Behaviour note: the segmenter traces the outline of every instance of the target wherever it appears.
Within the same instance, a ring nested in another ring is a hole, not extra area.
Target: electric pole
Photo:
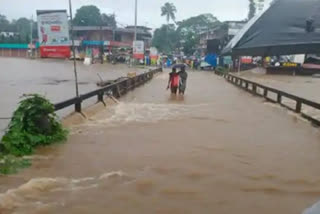
[[[101,64],[103,64],[104,58],[103,54],[104,52],[104,47],[103,34],[103,30],[102,21],[101,19],[100,28],[100,56]]]
[[[32,59],[33,57],[33,15],[31,16],[30,27],[30,53]]]
[[[71,33],[72,49],[73,55],[74,67],[75,83],[76,93],[76,97],[79,97],[78,83],[78,79],[76,63],[75,45],[74,40],[74,33],[73,24],[72,9],[72,5],[71,0],[69,0],[69,5],[70,21]]]
[[[137,39],[137,15],[138,17],[137,12],[137,4],[138,4],[137,0],[135,0],[135,21],[134,36],[134,41],[138,40]]]

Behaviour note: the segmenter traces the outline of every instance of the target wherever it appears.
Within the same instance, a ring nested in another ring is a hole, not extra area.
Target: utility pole
[[[30,27],[30,52],[31,50],[30,54],[31,56],[29,57],[33,58],[33,15],[31,16]]]
[[[102,16],[100,16],[100,20],[101,18],[100,23],[100,57],[101,63],[102,65],[104,60],[103,57],[104,59],[103,55],[104,49],[103,34],[103,27]]]
[[[134,41],[138,40],[137,39],[137,4],[138,4],[137,0],[135,0],[135,21],[134,36]]]
[[[72,5],[71,0],[69,0],[69,5],[70,21],[71,32],[72,48],[73,55],[74,67],[75,83],[76,93],[76,97],[79,97],[78,80],[77,70],[76,63],[75,45],[74,40],[74,33],[73,24],[72,9]]]
[[[112,34],[112,40],[115,41],[115,32],[116,28],[113,24],[112,29],[113,36]],[[115,13],[113,13],[113,17],[115,17]]]

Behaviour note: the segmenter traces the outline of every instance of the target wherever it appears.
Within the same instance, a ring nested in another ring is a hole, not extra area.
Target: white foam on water
[[[35,178],[33,179],[32,179],[28,182],[22,185],[15,189],[8,190],[6,193],[0,194],[0,210],[3,209],[9,209],[9,210],[13,209],[17,207],[23,206],[27,199],[35,199],[39,197],[42,193],[49,192],[53,190],[58,187],[66,185],[68,182],[68,180],[64,178]]]
[[[100,181],[102,179],[107,179],[111,177],[122,177],[126,175],[124,172],[120,171],[117,171],[113,172],[109,172],[104,174],[99,177]]]
[[[31,160],[48,160],[54,157],[49,155],[48,156],[40,155],[32,155],[30,156],[25,156],[21,157],[24,159]]]
[[[95,180],[95,178],[93,177],[85,177],[87,178],[73,179],[70,181],[75,184],[84,182],[89,181]]]
[[[85,124],[87,126],[103,126],[108,125],[112,126],[126,124],[134,122],[145,123],[155,123],[159,121],[166,120],[177,119],[180,117],[192,114],[192,113],[197,112],[201,106],[208,105],[208,104],[187,105],[179,104],[167,104],[145,103],[126,103],[122,102],[117,105],[113,107],[113,113],[108,117],[102,119],[96,118],[92,118],[94,119]]]
[[[47,206],[48,204],[57,203],[57,199],[55,198],[51,202],[48,196],[55,192],[66,192],[79,191],[97,188],[105,182],[112,178],[118,178],[129,177],[122,171],[111,171],[98,176],[93,177],[77,178],[34,178],[18,187],[17,188],[8,190],[4,193],[0,193],[0,211],[5,210],[13,211],[18,208],[31,207]],[[60,201],[59,204],[64,203],[63,201]],[[120,183],[123,183],[122,180],[119,180]],[[59,200],[63,200],[62,196]]]

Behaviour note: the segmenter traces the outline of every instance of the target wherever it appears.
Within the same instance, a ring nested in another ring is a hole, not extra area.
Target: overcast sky
[[[175,4],[178,11],[176,15],[178,21],[189,17],[198,15],[202,13],[211,13],[217,17],[220,21],[233,20],[242,20],[246,18],[248,13],[248,0],[138,0],[138,25],[146,25],[152,28],[155,28],[166,22],[165,18],[160,16],[160,7],[166,2],[171,2]],[[35,16],[35,11],[38,9],[68,9],[68,0],[0,0],[0,14],[4,14],[10,19],[16,19],[23,16],[28,17]],[[134,22],[134,0],[72,0],[73,4],[73,10],[75,10],[83,5],[94,4],[100,8],[101,12],[108,13],[115,13],[117,17],[117,21],[122,25],[132,25]]]

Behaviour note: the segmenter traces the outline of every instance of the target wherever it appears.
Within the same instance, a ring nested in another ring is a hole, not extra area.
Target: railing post
[[[264,92],[263,96],[266,98],[268,96],[268,92],[267,88],[264,88]]]
[[[123,90],[125,94],[128,92],[127,83],[128,79],[126,80],[122,83]]]
[[[280,93],[277,93],[277,102],[281,104],[282,100],[282,97]]]
[[[75,102],[75,112],[81,113],[80,112],[82,111],[81,106],[81,100],[79,99],[78,99],[76,104]]]
[[[97,97],[98,95],[98,102],[103,102],[103,92],[99,92],[101,93],[98,93]]]
[[[117,97],[121,97],[121,89],[118,83],[116,86],[116,89]]]
[[[133,77],[132,82],[132,88],[135,88],[136,87],[136,83],[137,77]]]
[[[257,88],[256,84],[252,84],[252,90],[255,95],[257,92]]]
[[[131,90],[132,89],[131,85],[132,87],[132,82],[133,82],[131,78],[129,80],[128,78],[127,85],[128,90]]]
[[[302,102],[297,100],[296,105],[296,113],[301,113],[302,103]]]

